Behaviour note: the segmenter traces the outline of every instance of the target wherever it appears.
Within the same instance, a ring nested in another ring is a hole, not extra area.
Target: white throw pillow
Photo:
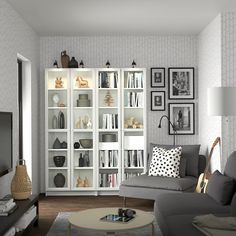
[[[180,178],[179,168],[181,155],[182,151],[182,147],[172,148],[174,149],[167,150],[163,148],[154,147],[153,150],[153,154],[149,170],[149,176],[160,176],[171,177]]]

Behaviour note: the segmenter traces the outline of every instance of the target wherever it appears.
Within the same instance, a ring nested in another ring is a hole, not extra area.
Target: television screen
[[[0,112],[0,176],[7,174],[8,172],[12,170],[13,165],[12,156],[12,113],[10,112]]]

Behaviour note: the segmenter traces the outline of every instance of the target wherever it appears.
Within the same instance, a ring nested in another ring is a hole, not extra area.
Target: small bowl
[[[82,147],[85,148],[92,148],[93,144],[93,140],[91,139],[80,139],[79,141]]]

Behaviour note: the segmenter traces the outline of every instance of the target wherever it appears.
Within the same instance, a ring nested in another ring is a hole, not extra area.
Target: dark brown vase
[[[74,58],[76,57],[72,57],[72,58],[69,63],[69,68],[78,68],[78,61]]]
[[[61,54],[61,62],[62,68],[68,68],[69,66],[70,58],[66,53],[66,51],[62,51]]]
[[[56,187],[64,187],[65,183],[65,179],[66,180],[64,175],[62,173],[58,173],[54,178],[54,183]]]
[[[62,167],[64,165],[65,161],[65,156],[54,156],[53,158],[55,166],[58,167]]]

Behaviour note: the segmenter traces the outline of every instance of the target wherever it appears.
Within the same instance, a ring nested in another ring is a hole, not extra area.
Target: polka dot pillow
[[[167,150],[163,148],[154,147],[153,150],[153,156],[150,165],[149,172],[149,176],[160,176],[171,177],[180,178],[179,168],[181,155],[182,151],[182,147],[172,148],[174,149]]]

